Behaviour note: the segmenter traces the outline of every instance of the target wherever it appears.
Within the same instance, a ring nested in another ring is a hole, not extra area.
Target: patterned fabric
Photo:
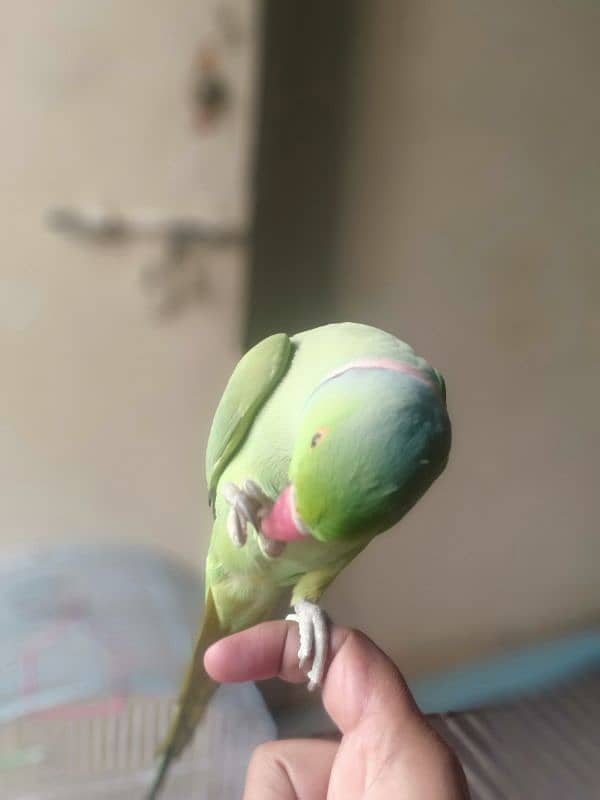
[[[173,711],[173,703],[192,645],[192,639],[202,610],[203,590],[197,575],[144,548],[100,546],[35,548],[0,563],[0,797],[4,800],[127,800],[143,796],[154,771],[154,755]],[[251,683],[240,686],[221,687],[212,700],[192,745],[172,771],[163,800],[239,800],[249,759],[256,745],[276,737],[275,725],[257,689]]]
[[[192,572],[145,548],[98,545],[65,546],[36,547],[0,561],[0,722],[65,704],[102,698],[103,702],[121,703],[133,693],[158,694],[176,691],[193,645],[193,637],[203,606],[203,582]]]

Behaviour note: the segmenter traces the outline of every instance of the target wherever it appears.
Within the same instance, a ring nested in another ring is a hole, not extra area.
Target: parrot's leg
[[[329,647],[329,633],[327,616],[317,603],[326,589],[339,573],[363,548],[366,542],[361,540],[334,562],[306,573],[300,577],[292,592],[292,603],[295,613],[286,618],[298,623],[299,628],[300,644],[298,655],[301,670],[303,669],[312,656],[312,668],[308,674],[309,682],[308,689],[312,690],[322,684],[324,676]]]
[[[326,614],[318,605],[308,600],[303,600],[294,604],[294,614],[287,615],[286,620],[295,621],[299,627],[300,646],[298,654],[300,669],[303,670],[312,657],[312,665],[308,675],[309,680],[308,689],[311,691],[322,684],[328,652],[329,634]]]
[[[247,526],[250,522],[258,532],[260,529],[260,518],[269,512],[273,504],[271,500],[253,480],[246,480],[241,488],[232,483],[225,484],[222,491],[224,498],[231,506],[227,520],[227,530],[232,541],[238,547],[243,547],[247,538]]]

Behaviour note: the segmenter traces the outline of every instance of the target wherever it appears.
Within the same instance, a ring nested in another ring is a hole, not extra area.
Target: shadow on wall
[[[446,375],[455,444],[448,471],[394,532],[373,543],[340,577],[327,596],[335,619],[362,627],[393,654],[406,671],[417,673],[585,625],[600,612],[600,536],[594,520],[600,434],[597,418],[600,348],[600,278],[596,255],[600,247],[600,173],[592,166],[597,162],[600,17],[593,3],[550,7],[539,0],[509,2],[486,10],[466,0],[457,4],[375,2],[355,8],[351,18],[352,42],[339,47],[342,92],[334,114],[344,125],[335,154],[311,141],[325,188],[322,197],[310,181],[320,177],[316,171],[287,183],[284,177],[300,174],[305,162],[282,163],[295,149],[308,154],[306,142],[293,140],[294,96],[281,89],[286,72],[271,78],[273,95],[287,97],[276,109],[289,112],[290,137],[272,157],[272,171],[260,171],[250,336],[276,329],[292,330],[332,319],[350,319],[378,325],[409,341]],[[298,90],[307,98],[320,85],[309,67],[302,73],[298,48],[284,53],[308,82]],[[280,133],[275,127],[263,141],[262,160]],[[320,212],[326,199],[335,219]]]

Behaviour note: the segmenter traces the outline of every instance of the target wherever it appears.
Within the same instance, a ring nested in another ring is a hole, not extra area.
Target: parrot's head
[[[389,528],[406,513],[444,469],[450,451],[451,431],[446,405],[444,380],[436,370],[388,360],[355,362],[327,377],[309,396],[297,434],[289,472],[290,482],[262,523],[262,531],[268,538],[290,540],[310,536],[322,542],[372,536]]]

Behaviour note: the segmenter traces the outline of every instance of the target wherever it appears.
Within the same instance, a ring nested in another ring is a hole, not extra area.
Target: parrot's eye
[[[326,435],[329,429],[326,428],[322,428],[315,432],[311,439],[310,446],[311,448],[315,448],[319,443]]]

